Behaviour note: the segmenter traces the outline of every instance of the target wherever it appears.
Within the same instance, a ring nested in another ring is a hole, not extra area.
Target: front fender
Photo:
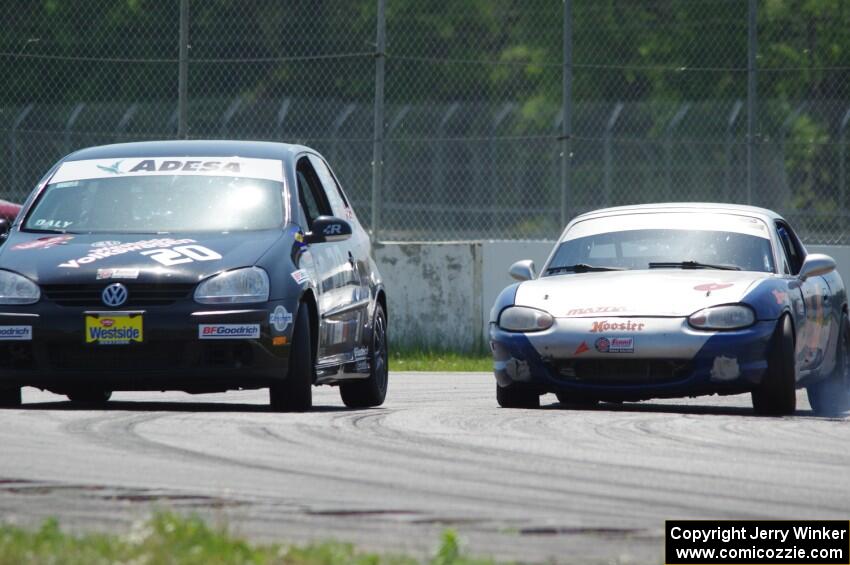
[[[490,312],[489,321],[491,323],[497,323],[499,315],[503,309],[514,304],[517,291],[519,287],[522,283],[514,283],[503,290],[498,296]]]
[[[795,320],[794,300],[801,297],[797,280],[793,278],[771,277],[760,281],[745,295],[741,302],[749,305],[755,309],[757,320],[778,320],[785,312],[790,313]]]

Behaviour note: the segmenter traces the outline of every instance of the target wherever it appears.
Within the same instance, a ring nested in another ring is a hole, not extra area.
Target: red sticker
[[[719,290],[731,287],[734,285],[731,283],[708,283],[706,284],[698,285],[694,287],[693,286],[694,290],[708,292]]]
[[[574,353],[573,356],[577,356],[590,350],[586,342],[583,341],[578,347]]]
[[[778,305],[783,305],[785,302],[787,297],[787,293],[777,290],[773,290],[772,293]]]
[[[67,235],[61,235],[59,236],[55,236],[45,237],[15,245],[13,249],[23,250],[41,248],[49,248],[58,245],[64,244],[73,239],[73,236]]]

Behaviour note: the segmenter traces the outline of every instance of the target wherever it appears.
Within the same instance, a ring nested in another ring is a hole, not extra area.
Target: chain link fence
[[[383,240],[554,239],[568,217],[597,207],[658,201],[721,201],[768,206],[788,216],[811,243],[850,243],[847,133],[850,113],[850,2],[819,0],[315,0],[232,2],[228,0],[90,0],[82,2],[0,0],[5,16],[0,26],[0,197],[20,202],[52,163],[77,148],[104,143],[181,137],[277,140],[311,145],[328,157],[366,224]]]

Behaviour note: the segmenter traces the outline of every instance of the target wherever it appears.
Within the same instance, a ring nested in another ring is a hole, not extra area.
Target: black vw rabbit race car
[[[182,390],[193,393],[269,387],[272,408],[304,411],[312,406],[312,385],[339,385],[344,404],[355,408],[382,404],[387,388],[386,298],[381,278],[371,254],[370,241],[325,159],[307,147],[274,143],[218,141],[163,141],[112,145],[85,149],[71,154],[52,167],[25,202],[0,251],[0,405],[20,405],[22,386],[32,386],[67,395],[72,401],[105,402],[115,390]]]

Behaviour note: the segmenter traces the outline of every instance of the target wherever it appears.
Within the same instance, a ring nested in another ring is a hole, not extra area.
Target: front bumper
[[[603,400],[636,400],[665,397],[695,396],[709,394],[731,394],[749,391],[760,383],[767,367],[768,350],[776,321],[761,321],[744,330],[721,332],[694,331],[684,318],[558,318],[553,327],[543,332],[525,333],[506,332],[494,324],[489,325],[496,380],[501,387],[521,382],[542,392],[574,393]]]
[[[32,386],[60,391],[82,385],[102,386],[111,390],[163,390],[170,389],[200,391],[268,386],[270,382],[286,378],[294,320],[279,332],[270,322],[270,315],[281,305],[290,313],[297,311],[294,299],[247,305],[201,305],[187,300],[168,305],[139,308],[114,309],[61,306],[47,301],[24,307],[0,307],[0,327],[29,327],[31,340],[0,340],[0,386]],[[107,312],[113,315],[142,312],[143,341],[120,344],[86,343],[85,314]],[[244,338],[228,336],[224,339],[202,339],[199,334],[201,325],[259,326],[259,337]]]

